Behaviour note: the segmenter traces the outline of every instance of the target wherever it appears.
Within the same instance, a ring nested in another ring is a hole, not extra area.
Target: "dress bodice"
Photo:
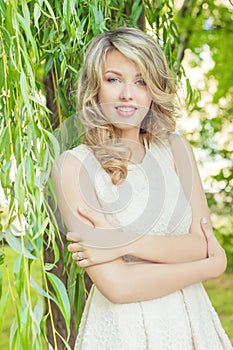
[[[109,174],[102,168],[100,163],[86,145],[82,144],[70,151],[74,156],[78,157],[88,170],[90,158],[92,166],[89,170],[98,200],[108,221],[114,226],[124,231],[135,231],[141,234],[159,234],[159,235],[188,233],[192,218],[191,208],[182,188],[179,178],[176,174],[173,156],[168,141],[164,141],[163,143],[159,144],[152,143],[150,147],[146,147],[146,153],[143,161],[139,164],[128,164],[128,176],[125,181],[118,185],[114,185]]]

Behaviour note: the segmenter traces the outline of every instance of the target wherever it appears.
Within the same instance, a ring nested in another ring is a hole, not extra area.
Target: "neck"
[[[142,135],[140,133],[140,129],[138,128],[135,128],[127,130],[123,130],[121,131],[121,135],[120,137],[123,142],[127,141],[128,140],[134,142],[138,143],[143,144]]]
[[[143,136],[139,134],[137,140],[136,138],[132,138],[126,137],[128,138],[122,137],[120,139],[120,143],[129,149],[130,153],[129,158],[130,161],[134,163],[141,163],[146,153],[143,137]]]

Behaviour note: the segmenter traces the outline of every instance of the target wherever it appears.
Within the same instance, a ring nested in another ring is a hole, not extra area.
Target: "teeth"
[[[116,108],[124,112],[130,112],[136,109],[132,107],[118,107]]]

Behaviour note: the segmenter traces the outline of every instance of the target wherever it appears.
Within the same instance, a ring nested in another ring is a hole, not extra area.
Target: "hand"
[[[211,278],[213,278],[217,277],[222,274],[225,270],[227,266],[227,260],[225,252],[214,235],[211,224],[208,222],[206,218],[202,218],[201,223],[201,227],[206,238],[207,242],[208,259],[210,259],[211,263]]]
[[[95,240],[99,238],[98,237],[92,236],[94,240],[90,240],[90,235],[96,235],[95,234],[95,228],[110,229],[112,229],[112,227],[107,221],[102,213],[90,209],[84,208],[78,208],[77,213],[78,211],[78,215],[83,223],[87,224],[86,226],[94,228],[92,230],[88,232],[89,236],[89,241],[95,242]],[[84,243],[87,236],[87,232],[85,230],[85,226],[83,230],[81,230],[73,232],[69,232],[67,235],[67,240],[69,240],[75,242],[80,242]]]
[[[103,213],[91,209],[83,208],[78,208],[78,212],[82,217],[90,222],[94,227],[107,228],[112,228],[112,227],[106,219]]]
[[[85,243],[82,238],[82,235],[77,232],[69,232],[67,235],[67,239],[73,241],[74,243],[69,244],[68,249],[71,252],[73,252],[72,257],[80,267],[86,267],[107,262],[112,261],[125,254],[121,254],[120,248],[97,248],[85,245]],[[107,221],[102,213],[97,212],[90,209],[82,208],[78,208],[78,214],[82,216],[86,220],[94,227],[109,228],[113,228]],[[95,230],[93,230],[93,234],[95,234]]]
[[[120,251],[116,248],[103,248],[103,249],[86,246],[84,244],[80,243],[72,243],[68,245],[68,250],[73,253],[72,256],[73,260],[81,267],[88,267],[99,264],[104,263],[115,260],[121,256],[121,255]]]

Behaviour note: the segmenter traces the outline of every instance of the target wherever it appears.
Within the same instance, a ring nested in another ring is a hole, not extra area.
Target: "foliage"
[[[222,202],[222,210],[230,215],[232,214],[233,180],[232,155],[233,151],[232,140],[232,114],[233,110],[232,91],[232,86],[233,72],[231,68],[231,64],[233,57],[232,50],[229,49],[229,44],[233,39],[232,23],[233,13],[233,6],[231,2],[204,0],[192,0],[192,6],[187,7],[185,17],[181,10],[177,15],[178,29],[182,34],[186,41],[186,48],[189,53],[191,66],[198,72],[198,68],[201,66],[204,72],[204,80],[202,77],[202,85],[199,85],[199,90],[201,94],[201,98],[194,103],[190,109],[190,117],[194,116],[200,120],[200,125],[198,129],[190,131],[189,139],[198,147],[205,150],[206,158],[203,162],[210,159],[218,164],[223,163],[218,172],[217,172],[207,179],[212,185],[212,195],[209,195],[209,204],[215,209],[218,204]]]

